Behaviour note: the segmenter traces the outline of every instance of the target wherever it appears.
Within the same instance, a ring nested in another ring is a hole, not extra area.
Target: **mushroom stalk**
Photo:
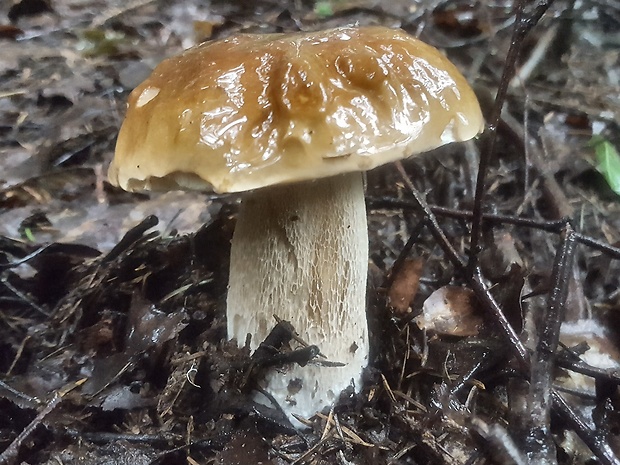
[[[352,385],[356,392],[361,388],[361,374],[368,361],[368,339],[366,315],[366,286],[368,262],[368,238],[362,173],[352,173],[308,182],[265,188],[244,196],[232,243],[227,311],[228,319],[228,337],[244,345],[247,333],[251,335],[250,349],[256,349],[276,323],[274,315],[292,323],[300,337],[310,344],[316,344],[329,361],[343,363],[345,366],[322,366],[312,362],[304,367],[293,364],[275,369],[268,373],[262,385],[276,400],[293,421],[292,413],[307,418],[335,402],[342,391]]]

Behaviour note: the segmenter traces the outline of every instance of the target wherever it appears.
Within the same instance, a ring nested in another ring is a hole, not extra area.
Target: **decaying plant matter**
[[[547,2],[484,5],[447,2],[412,11],[410,2],[210,2],[157,5],[150,2],[109,3],[96,14],[68,0],[40,3],[23,0],[0,6],[3,53],[0,62],[0,146],[9,156],[2,157],[0,268],[0,463],[101,463],[113,456],[118,463],[423,464],[618,464],[619,416],[617,322],[620,263],[620,216],[616,199],[587,157],[592,134],[618,146],[617,58],[610,51],[620,18],[614,5]],[[436,160],[424,157],[366,175],[370,247],[368,306],[370,355],[360,394],[345,392],[335,407],[306,422],[308,431],[295,430],[281,411],[253,401],[266,374],[287,363],[305,364],[320,355],[320,343],[300,340],[289,322],[278,321],[255,353],[226,341],[225,301],[231,240],[239,206],[236,198],[172,194],[156,197],[122,193],[103,181],[128,91],[150,72],[146,63],[158,62],[163,47],[172,54],[198,37],[221,38],[240,32],[326,29],[356,22],[398,26],[443,49],[470,81],[478,85],[488,128],[479,141],[443,151]]]

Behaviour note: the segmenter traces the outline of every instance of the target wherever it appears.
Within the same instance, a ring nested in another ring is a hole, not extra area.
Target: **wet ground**
[[[620,309],[620,203],[614,190],[613,147],[620,147],[620,7],[611,1],[554,2],[522,42],[515,76],[502,79],[513,34],[515,11],[511,3],[372,1],[210,2],[23,0],[0,3],[0,451],[0,463],[88,464],[265,463],[361,464],[606,463],[618,463],[618,316]],[[475,142],[449,147],[405,162],[404,173],[390,165],[367,174],[370,242],[369,313],[371,360],[360,395],[344,395],[334,410],[315,417],[305,432],[294,431],[278,410],[253,403],[253,386],[264,370],[249,353],[225,341],[225,302],[229,247],[239,198],[203,193],[129,194],[107,184],[106,173],[129,93],[161,59],[201,41],[226,37],[234,33],[314,30],[348,24],[398,26],[445,51],[475,88],[491,123],[497,86],[506,85],[507,95],[499,123]],[[478,162],[490,152],[484,208],[488,215],[481,234],[480,279],[458,266],[438,234],[439,226],[460,258],[468,255]],[[412,186],[427,200],[429,209],[415,203]],[[524,14],[534,17],[541,4],[528,4]],[[494,150],[488,151],[494,127],[498,131]],[[610,168],[599,167],[603,153]],[[553,343],[561,324],[560,346]]]

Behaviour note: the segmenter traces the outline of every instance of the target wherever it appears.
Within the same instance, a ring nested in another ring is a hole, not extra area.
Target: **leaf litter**
[[[482,5],[465,2],[274,2],[201,2],[22,0],[0,4],[0,317],[0,463],[192,463],[432,464],[511,463],[618,463],[618,312],[620,304],[620,205],[588,157],[593,156],[587,142],[596,134],[618,148],[619,9],[598,2],[552,5],[527,37],[504,103],[494,158],[488,167],[478,282],[435,238],[429,216],[412,203],[410,184],[423,198],[458,256],[468,256],[478,157],[485,140],[459,147],[448,147],[403,164],[407,180],[391,166],[367,174],[371,260],[368,314],[373,352],[361,394],[343,396],[335,408],[310,420],[308,431],[294,431],[279,411],[253,402],[253,380],[261,376],[260,363],[246,350],[226,341],[224,315],[229,246],[238,199],[231,197],[178,193],[159,195],[129,194],[110,187],[105,178],[128,92],[163,58],[202,40],[242,32],[318,29],[353,23],[399,26],[442,48],[476,86],[489,115],[511,42],[515,10],[510,2]],[[449,291],[468,298],[438,300],[460,304],[438,310],[458,311],[456,323],[432,334],[418,325],[439,293]],[[575,234],[562,218],[570,215]],[[516,344],[506,327],[519,337]]]

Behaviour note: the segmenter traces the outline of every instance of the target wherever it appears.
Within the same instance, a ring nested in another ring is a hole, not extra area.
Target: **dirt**
[[[551,464],[620,463],[618,315],[620,308],[620,202],[597,168],[591,139],[595,134],[620,148],[620,8],[612,2],[554,2],[525,37],[514,76],[502,77],[513,38],[516,5],[509,3],[374,1],[194,1],[10,0],[0,4],[0,447],[0,463],[59,464],[303,464]],[[129,92],[163,59],[197,43],[239,33],[315,30],[347,24],[398,26],[443,50],[475,87],[490,125],[484,135],[471,143],[454,145],[406,161],[402,172],[393,165],[367,173],[370,250],[368,298],[371,356],[360,394],[345,392],[333,410],[313,417],[306,430],[295,430],[278,409],[254,403],[253,393],[265,361],[226,340],[225,306],[230,244],[239,198],[205,193],[130,194],[108,184],[106,174]],[[477,268],[462,266],[470,252],[475,189],[480,159],[489,154]],[[493,121],[495,94],[504,83],[507,91],[500,120]],[[544,3],[527,4],[524,15],[534,17]],[[432,304],[441,324],[421,313]],[[448,292],[467,298],[441,299]]]

